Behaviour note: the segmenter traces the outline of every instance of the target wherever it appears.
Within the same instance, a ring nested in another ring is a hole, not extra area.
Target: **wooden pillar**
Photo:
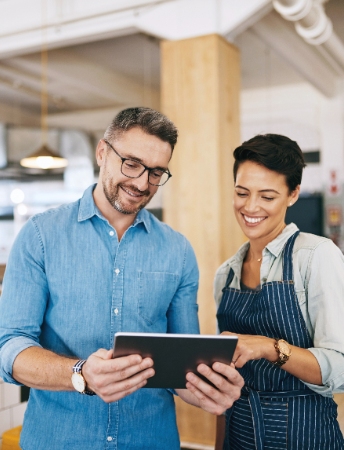
[[[239,50],[218,35],[208,35],[179,41],[164,41],[161,46],[162,80],[162,90],[161,94],[162,110],[176,125],[179,131],[179,139],[170,164],[170,169],[173,176],[163,189],[164,221],[183,234],[189,239],[195,251],[200,269],[199,312],[202,334],[214,334],[216,330],[215,307],[213,297],[213,281],[215,272],[219,265],[233,254],[244,241],[242,233],[237,224],[232,210],[233,180],[232,172],[233,162],[232,152],[240,142],[239,111],[240,78]],[[213,444],[215,432],[215,417],[177,401],[178,424],[182,440],[196,443]]]

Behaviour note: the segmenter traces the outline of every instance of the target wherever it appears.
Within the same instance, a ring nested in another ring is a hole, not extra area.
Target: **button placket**
[[[119,308],[117,307],[116,306],[113,310],[113,314],[116,316],[120,315],[119,314]],[[114,271],[114,272],[116,275],[117,278],[120,273],[121,272],[119,268],[117,267]]]

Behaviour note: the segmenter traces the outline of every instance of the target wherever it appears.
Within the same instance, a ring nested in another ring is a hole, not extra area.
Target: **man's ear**
[[[102,138],[98,143],[97,147],[96,148],[96,160],[99,167],[101,167],[103,163],[106,152],[106,144],[104,140]]]

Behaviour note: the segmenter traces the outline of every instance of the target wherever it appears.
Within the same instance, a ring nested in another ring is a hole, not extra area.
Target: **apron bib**
[[[302,381],[280,368],[264,359],[247,362],[244,367],[238,370],[245,380],[245,384],[241,397],[226,414],[226,434],[224,449],[238,450],[344,450],[344,440],[337,421],[337,406],[332,398],[324,397],[308,388]],[[283,270],[282,281],[264,283],[259,291],[247,289],[238,290],[229,287],[234,275],[234,270],[230,269],[217,315],[220,332],[227,331],[242,334],[261,335],[273,338],[284,339],[291,344],[303,348],[310,348],[314,346],[298,303],[294,287],[292,255],[294,243],[300,231],[297,231],[286,243],[283,254]]]

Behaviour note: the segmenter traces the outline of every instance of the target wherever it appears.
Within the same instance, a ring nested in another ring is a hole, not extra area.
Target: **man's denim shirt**
[[[199,333],[196,297],[198,285],[198,270],[194,253],[186,238],[159,221],[146,210],[141,210],[119,243],[116,232],[95,206],[92,194],[94,186],[89,186],[81,200],[34,216],[23,227],[12,249],[6,270],[0,304],[0,376],[7,382],[16,383],[12,376],[12,366],[17,354],[31,346],[40,346],[60,354],[84,359],[100,348],[112,349],[115,333],[120,331],[170,333]],[[143,389],[117,402],[106,404],[99,397],[83,395],[76,392],[56,392],[31,389],[21,440],[23,450],[102,449],[176,450],[180,448],[175,416],[173,395],[166,389]]]

